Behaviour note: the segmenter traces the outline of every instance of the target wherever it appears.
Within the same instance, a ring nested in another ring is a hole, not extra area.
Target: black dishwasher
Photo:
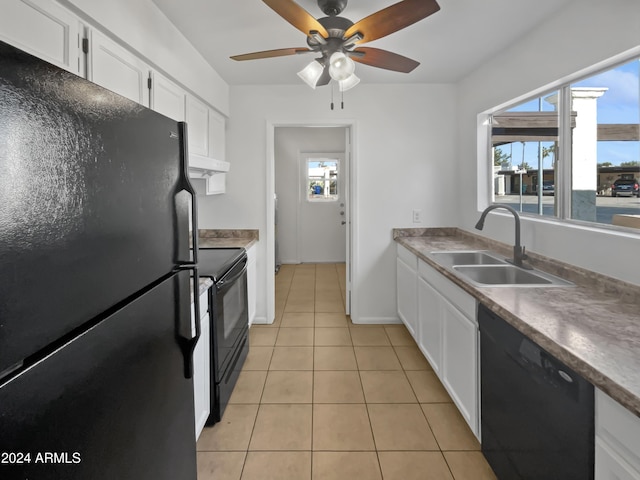
[[[478,314],[481,344],[481,428],[482,452],[500,480],[526,479],[531,480],[592,480],[594,476],[594,390],[592,385],[483,305],[479,305]]]

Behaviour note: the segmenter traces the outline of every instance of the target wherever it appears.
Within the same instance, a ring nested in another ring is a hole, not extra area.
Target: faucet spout
[[[532,268],[523,264],[523,260],[527,258],[525,251],[525,247],[521,246],[521,230],[519,213],[513,208],[508,205],[502,204],[494,204],[486,208],[482,213],[480,218],[474,227],[479,230],[483,229],[486,216],[491,211],[495,209],[505,209],[514,215],[515,225],[515,244],[513,248],[514,254],[513,260],[509,261],[517,266],[528,269]]]

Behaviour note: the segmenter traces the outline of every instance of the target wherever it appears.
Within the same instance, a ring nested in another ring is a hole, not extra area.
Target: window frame
[[[571,218],[572,206],[572,172],[573,166],[572,155],[565,154],[572,151],[571,120],[571,85],[635,60],[640,63],[640,45],[560,79],[545,86],[505,102],[478,115],[478,125],[486,134],[478,136],[478,152],[484,155],[484,163],[488,177],[479,181],[486,181],[488,188],[486,196],[478,195],[478,211],[483,210],[483,204],[486,206],[498,203],[496,199],[493,166],[493,149],[492,134],[493,116],[517,106],[554,93],[558,93],[558,145],[555,195],[558,214],[553,216],[522,212],[518,214],[528,219],[562,225],[574,225],[598,230],[640,234],[640,230],[634,228],[602,223],[593,222]],[[482,192],[486,187],[478,184],[478,191]]]
[[[339,154],[331,154],[317,153],[303,153],[300,155],[304,165],[302,176],[302,183],[301,187],[304,200],[309,203],[332,203],[341,201],[339,184],[342,174],[342,159]],[[322,162],[321,161],[336,162],[336,192],[335,196],[311,198],[309,196],[309,164],[312,162]]]

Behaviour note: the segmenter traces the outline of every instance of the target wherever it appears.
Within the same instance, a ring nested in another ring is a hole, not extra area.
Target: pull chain
[[[334,108],[334,102],[333,83],[330,83],[331,93],[331,110],[335,109]]]

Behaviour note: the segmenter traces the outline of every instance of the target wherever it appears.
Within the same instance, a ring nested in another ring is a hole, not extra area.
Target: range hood
[[[230,166],[229,162],[214,159],[195,154],[189,154],[189,176],[193,183],[198,193],[209,195],[225,193],[226,187],[226,174],[229,170]]]

